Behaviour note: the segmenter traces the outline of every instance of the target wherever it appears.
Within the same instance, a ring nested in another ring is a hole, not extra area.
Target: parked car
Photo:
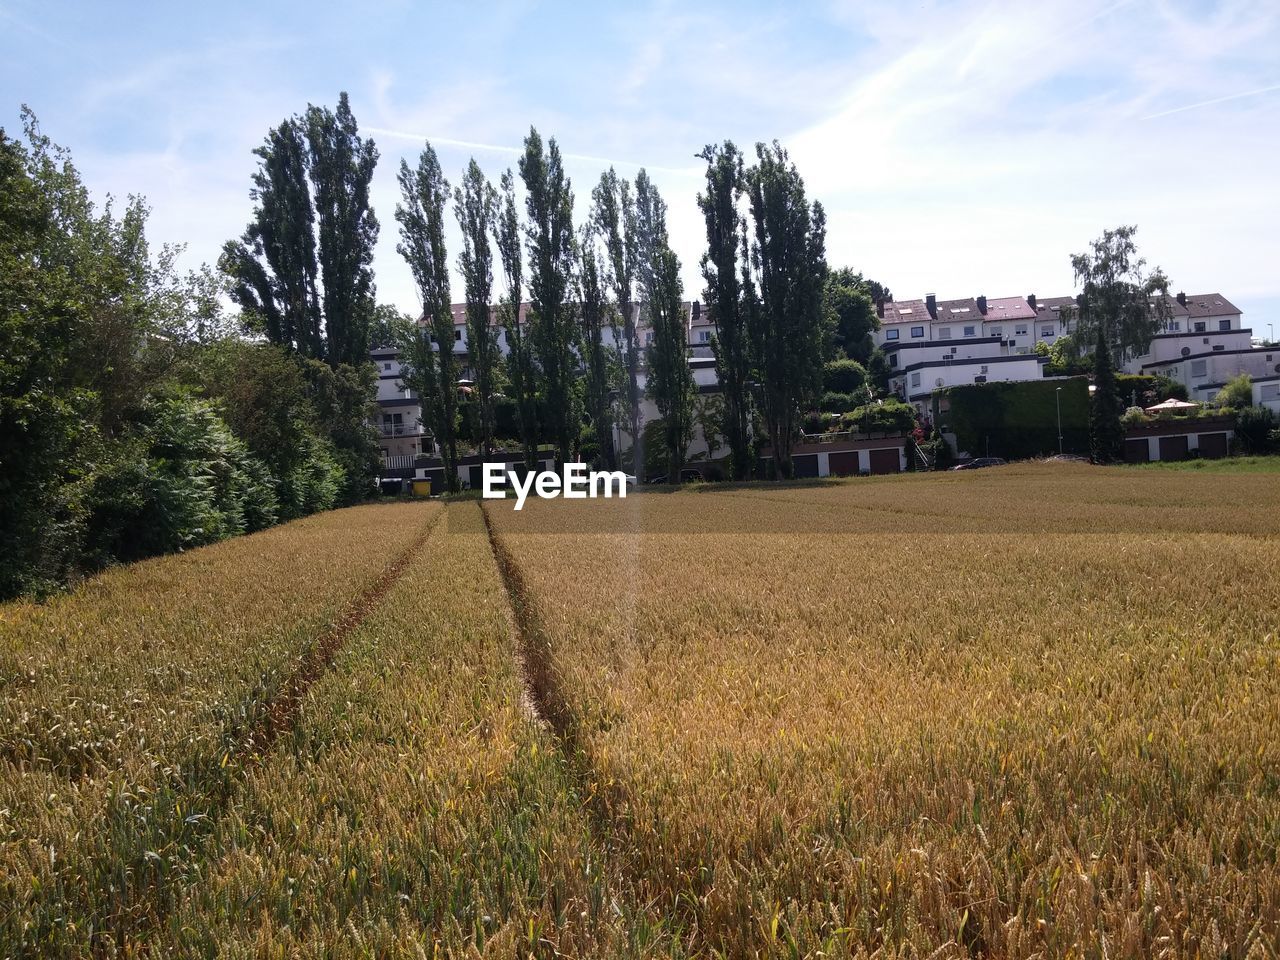
[[[964,470],[979,469],[987,467],[1007,465],[1007,461],[1001,458],[995,457],[981,457],[955,466],[950,469],[954,470]]]
[[[638,484],[637,478],[633,475],[629,474],[625,474],[625,483],[628,488],[635,488]]]
[[[680,483],[687,483],[700,481],[704,479],[702,474],[699,470],[693,469],[683,469],[680,474]],[[651,478],[646,482],[650,485],[666,484],[668,481],[668,476],[664,474]]]

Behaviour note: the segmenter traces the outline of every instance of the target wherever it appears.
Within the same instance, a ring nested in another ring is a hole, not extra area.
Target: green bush
[[[1121,423],[1126,429],[1134,426],[1138,426],[1147,423],[1150,419],[1143,409],[1137,406],[1132,406],[1127,408],[1121,418]]]
[[[818,405],[819,412],[840,414],[855,410],[860,404],[859,397],[851,393],[828,392],[823,395]],[[865,402],[864,398],[861,402]]]
[[[1082,454],[1089,451],[1089,405],[1088,382],[1083,376],[1068,379],[964,385],[943,389],[934,394],[934,422],[947,431],[955,434],[958,449],[977,456],[988,455],[1022,459],[1059,453],[1058,412],[1060,399],[1063,452]]]
[[[860,363],[851,359],[839,359],[825,363],[823,373],[823,384],[825,392],[837,394],[852,394],[865,386],[868,378],[867,369]]]
[[[1252,378],[1246,373],[1241,373],[1227,381],[1215,397],[1215,403],[1220,407],[1239,411],[1252,406],[1253,400]]]
[[[1275,433],[1277,426],[1276,417],[1269,408],[1258,406],[1246,406],[1235,413],[1235,433],[1236,441],[1242,452],[1249,454],[1263,454],[1271,452],[1275,449]]]
[[[843,415],[838,422],[838,430],[862,433],[907,433],[915,427],[915,412],[913,407],[894,397],[890,397],[863,405]]]

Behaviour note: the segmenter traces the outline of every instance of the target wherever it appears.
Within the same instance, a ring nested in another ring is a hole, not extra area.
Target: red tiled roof
[[[1210,317],[1240,314],[1241,310],[1229,302],[1219,293],[1209,293],[1198,295],[1186,295],[1186,311],[1192,317]]]
[[[1023,297],[988,298],[985,319],[989,322],[994,322],[1035,319],[1036,311],[1032,309]]]
[[[892,301],[884,304],[884,313],[881,319],[883,325],[905,323],[927,323],[931,321],[924,299],[906,301]]]

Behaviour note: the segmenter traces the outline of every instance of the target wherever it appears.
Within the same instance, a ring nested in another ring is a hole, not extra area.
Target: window
[[[912,373],[911,382],[911,387],[919,387],[921,383],[921,375],[919,371]]]
[[[1226,345],[1218,344],[1212,347],[1213,351],[1224,351]]]
[[[1231,328],[1231,323],[1230,319],[1221,319],[1218,323],[1218,327],[1219,331],[1229,331]]]
[[[939,337],[944,340],[950,339],[951,335],[951,329],[948,327],[941,327],[938,332]]]
[[[653,341],[653,331],[646,331],[645,336],[645,342],[646,346],[652,345]]]
[[[392,365],[390,361],[384,362],[383,367],[383,371],[389,371],[392,369]]]
[[[897,328],[892,328],[885,331],[885,340],[898,340],[900,332]]]
[[[462,341],[462,333],[461,329],[455,329],[455,341]]]
[[[704,344],[709,343],[711,334],[710,330],[703,330],[699,332],[699,342]]]
[[[899,308],[899,315],[912,315],[914,312],[913,308],[909,307]]]
[[[1272,400],[1280,398],[1280,384],[1263,384],[1261,387],[1261,393],[1260,398],[1263,400]]]
[[[911,329],[911,336],[914,338],[922,338],[924,335],[924,326],[913,326]]]
[[[1194,327],[1194,332],[1206,332],[1206,322],[1202,321],[1196,321]]]
[[[1024,336],[1027,334],[1028,328],[1026,324],[1020,324],[1015,326],[1015,335],[1020,336]]]
[[[1180,332],[1180,321],[1170,321],[1168,325],[1169,332]]]
[[[965,326],[963,329],[965,337],[970,337],[975,335],[976,331],[975,326]]]
[[[1050,338],[1055,336],[1055,330],[1053,326],[1045,326],[1041,328],[1041,338]]]
[[[1207,360],[1192,360],[1191,369],[1191,377],[1203,377],[1207,375]]]
[[[897,367],[898,363],[898,356],[896,351],[890,355],[889,360],[889,364],[891,368]]]
[[[991,335],[997,337],[1002,336],[1002,326],[992,326],[991,329]]]

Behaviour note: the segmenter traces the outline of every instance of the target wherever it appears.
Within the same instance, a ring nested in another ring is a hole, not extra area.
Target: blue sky
[[[68,147],[98,193],[143,193],[152,202],[152,242],[187,242],[189,265],[214,259],[223,240],[238,235],[250,214],[251,151],[269,127],[310,102],[332,104],[345,88],[362,129],[376,138],[382,155],[373,191],[382,231],[375,263],[380,300],[414,311],[419,303],[408,270],[395,252],[395,169],[431,136],[447,173],[456,179],[472,153],[495,181],[532,123],[562,144],[583,216],[591,186],[609,162],[627,177],[646,165],[669,202],[674,245],[683,262],[687,296],[698,297],[703,233],[694,200],[703,172],[694,155],[707,141],[781,139],[829,214],[828,258],[881,279],[899,296],[1056,295],[1072,290],[1069,256],[1108,226],[1137,222],[1142,253],[1189,293],[1220,291],[1239,304],[1257,333],[1280,324],[1280,5],[1270,2],[925,2],[544,4],[516,2],[319,4],[60,4],[0,1],[0,124],[16,129],[19,103],[31,104],[48,134]]]

